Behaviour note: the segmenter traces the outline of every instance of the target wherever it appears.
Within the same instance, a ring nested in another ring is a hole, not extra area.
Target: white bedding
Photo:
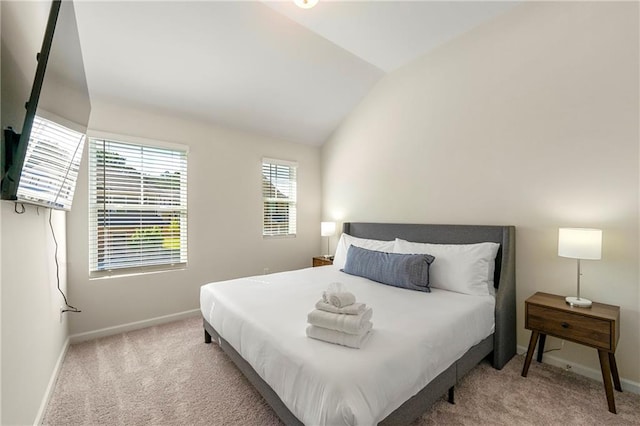
[[[337,267],[326,266],[202,285],[200,298],[202,315],[216,329],[274,390],[293,414],[306,425],[372,425],[378,423],[458,359],[471,347],[494,332],[494,296],[473,296],[435,289],[426,293],[391,287],[340,272]],[[362,302],[373,308],[373,331],[361,349],[352,349],[308,338],[305,334],[307,316],[330,282],[341,282]]]

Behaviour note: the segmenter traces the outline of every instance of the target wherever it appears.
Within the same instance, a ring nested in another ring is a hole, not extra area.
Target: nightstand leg
[[[541,363],[543,358],[545,342],[546,342],[546,334],[540,334],[539,339],[538,349],[537,356],[537,362]]]
[[[608,406],[610,412],[616,414],[615,402],[614,397],[612,383],[612,375],[609,360],[609,353],[602,350],[598,350],[598,352],[601,368]]]
[[[618,372],[617,365],[615,358],[615,354],[611,351],[608,355],[609,357],[609,361],[613,379],[614,388],[618,391],[622,392],[622,390]]]
[[[538,340],[539,335],[539,331],[532,331],[525,361],[522,372],[522,377],[526,377],[528,372],[529,367],[534,353],[536,344]]]

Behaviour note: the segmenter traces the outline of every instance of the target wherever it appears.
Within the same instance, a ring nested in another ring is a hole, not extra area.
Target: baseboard
[[[182,312],[129,323],[111,327],[104,328],[92,331],[74,334],[69,337],[71,345],[72,344],[99,338],[149,327],[200,315],[200,309],[191,310]]]
[[[34,426],[41,425],[44,419],[44,415],[49,402],[53,393],[61,367],[67,352],[70,345],[70,338],[68,337],[65,341],[56,363],[54,369],[52,373],[40,406],[38,412],[34,421]]]
[[[593,379],[602,383],[602,374],[600,370],[591,368],[553,355],[545,354],[543,358],[544,363],[565,369],[567,365],[571,365],[571,370],[577,374]],[[622,378],[620,380],[623,391],[628,391],[636,394],[640,394],[640,383],[635,382]],[[518,354],[526,354],[528,348],[518,345],[517,350]],[[537,350],[534,356],[537,356]]]

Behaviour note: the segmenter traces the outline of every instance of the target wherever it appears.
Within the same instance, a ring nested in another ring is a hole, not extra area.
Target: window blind
[[[297,192],[297,163],[264,158],[262,162],[262,182],[263,204],[263,236],[291,236],[296,234],[296,214]]]
[[[86,136],[79,132],[67,128],[52,121],[36,116],[32,128],[16,196],[19,201],[61,209],[70,210],[72,203]]]
[[[95,273],[108,273],[112,271],[129,272],[133,270],[162,269],[182,266],[187,263],[187,150],[168,149],[102,139],[91,139],[89,156],[90,192],[90,236],[89,247],[90,272]]]

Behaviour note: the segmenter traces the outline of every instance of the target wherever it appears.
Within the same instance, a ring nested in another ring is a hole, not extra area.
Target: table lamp
[[[558,243],[558,256],[577,259],[577,297],[570,296],[565,298],[567,304],[576,307],[589,308],[593,303],[589,300],[580,297],[580,279],[581,275],[580,260],[601,260],[602,230],[598,229],[576,228],[559,228]]]
[[[336,229],[336,223],[334,222],[321,222],[321,236],[324,237],[328,237],[327,240],[327,254],[323,256],[328,259],[330,256],[329,245],[330,247],[330,237],[334,235],[335,235]]]

